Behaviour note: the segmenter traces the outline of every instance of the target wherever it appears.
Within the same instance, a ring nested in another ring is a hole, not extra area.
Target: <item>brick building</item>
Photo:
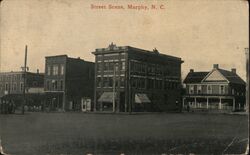
[[[96,65],[95,70],[95,86],[94,109],[98,111],[132,112],[133,111],[161,111],[176,110],[180,108],[181,98],[181,64],[184,62],[179,58],[159,53],[156,49],[149,51],[128,46],[117,46],[112,43],[108,48],[100,48],[92,52],[95,56],[95,61]]]
[[[1,72],[0,75],[0,99],[1,107],[5,104],[10,104],[8,103],[14,104],[17,108],[22,105],[23,99],[24,79],[24,72]],[[42,100],[42,96],[44,84],[44,75],[45,74],[37,72],[38,73],[26,72],[26,87],[25,85],[26,91],[25,90],[26,97],[26,105],[41,105]]]
[[[195,72],[192,68],[186,77],[184,83],[186,86],[186,93],[183,97],[183,106],[184,108],[188,106],[194,109],[213,110],[233,111],[236,110],[243,110],[245,105],[245,91],[246,85],[244,81],[236,74],[236,70],[234,68],[230,71],[219,68],[219,64],[215,64],[212,70],[208,72]]]
[[[45,57],[45,76],[44,83],[45,83],[44,87],[46,99],[45,100],[45,107],[51,110],[61,110],[63,111],[80,110],[81,106],[82,99],[85,98],[91,99],[93,102],[94,86],[94,63],[92,62],[85,61],[79,58],[71,58],[66,55],[59,55],[55,56],[49,56]]]

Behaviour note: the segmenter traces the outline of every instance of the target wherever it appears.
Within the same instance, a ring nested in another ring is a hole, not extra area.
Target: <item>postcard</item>
[[[245,0],[190,0],[186,1],[170,0],[14,0],[0,0],[0,155],[130,155],[203,154],[249,154],[249,3]]]

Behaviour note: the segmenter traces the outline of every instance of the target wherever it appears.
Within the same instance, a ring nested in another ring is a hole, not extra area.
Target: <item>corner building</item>
[[[95,56],[95,83],[94,106],[95,111],[131,112],[148,111],[146,112],[161,111],[168,111],[179,110],[181,107],[181,64],[184,62],[179,58],[159,53],[156,49],[149,51],[128,46],[117,46],[112,43],[108,48],[100,48],[92,52]]]

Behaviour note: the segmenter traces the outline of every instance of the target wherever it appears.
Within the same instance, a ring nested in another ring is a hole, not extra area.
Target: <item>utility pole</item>
[[[22,110],[22,114],[24,114],[24,107],[26,103],[26,96],[25,95],[26,91],[25,93],[26,89],[26,77],[27,63],[27,44],[25,47],[25,56],[24,63],[24,67],[22,67],[23,73],[23,95]]]
[[[245,109],[248,114],[249,110],[249,48],[245,48],[246,60],[246,102]]]
[[[113,112],[115,112],[115,101],[116,91],[116,87],[115,89],[116,85],[116,63],[114,63],[114,68],[113,81]]]

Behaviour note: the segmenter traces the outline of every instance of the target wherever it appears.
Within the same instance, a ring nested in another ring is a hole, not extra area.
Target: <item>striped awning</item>
[[[145,94],[137,93],[139,94],[135,94],[135,103],[150,103],[151,102],[147,95]]]
[[[116,98],[116,93],[112,92],[104,92],[98,100],[98,102],[108,102],[112,103],[113,101],[113,95],[115,95],[115,100]]]

